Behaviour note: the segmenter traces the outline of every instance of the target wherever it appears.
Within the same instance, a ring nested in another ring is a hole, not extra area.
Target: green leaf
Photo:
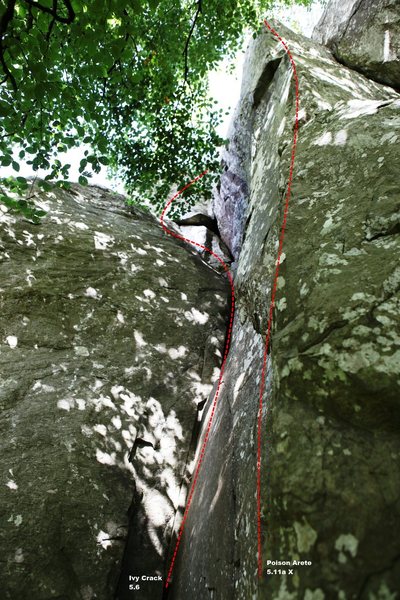
[[[203,9],[196,20],[197,0],[87,0],[70,0],[74,13],[73,23],[52,22],[52,16],[40,8],[57,6],[60,15],[67,16],[67,1],[55,3],[51,0],[18,0],[4,42],[4,60],[16,78],[16,91],[8,80],[1,86],[0,113],[2,120],[0,164],[19,170],[19,160],[26,160],[33,170],[44,169],[46,179],[68,178],[67,157],[59,157],[65,150],[87,144],[90,150],[80,149],[85,158],[79,164],[80,182],[88,183],[87,164],[91,165],[91,171],[98,172],[100,165],[111,166],[137,198],[145,197],[157,208],[161,207],[171,187],[189,179],[205,165],[215,175],[219,170],[218,146],[222,143],[215,132],[224,115],[209,97],[207,86],[208,74],[225,57],[233,58],[242,43],[244,33],[250,28],[256,38],[265,10],[273,4],[272,0],[239,0],[203,2]],[[210,195],[213,179],[212,175],[202,180],[187,193],[188,203]],[[194,28],[188,47],[189,82],[184,81],[184,47],[192,24]],[[285,0],[286,4],[305,4],[308,0]],[[5,190],[11,190],[19,182],[9,182]],[[13,160],[15,148],[20,145],[17,150],[19,159]]]
[[[11,110],[12,110],[10,105],[8,103],[1,101],[0,102],[0,116],[2,117],[6,117],[10,114]]]

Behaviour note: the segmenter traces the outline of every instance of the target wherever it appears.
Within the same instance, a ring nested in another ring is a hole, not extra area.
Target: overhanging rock
[[[321,19],[315,28],[313,34],[314,39],[328,46],[338,60],[344,64],[363,73],[372,79],[391,86],[400,91],[400,3],[396,0],[330,0],[326,7]]]

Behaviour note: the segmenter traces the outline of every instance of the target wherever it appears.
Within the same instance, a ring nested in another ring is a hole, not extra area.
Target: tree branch
[[[56,22],[56,18],[54,15],[58,14],[57,13],[58,7],[58,0],[53,0],[53,13],[53,17],[51,21],[47,32],[45,38],[46,36],[46,40],[49,44],[51,35],[54,26]],[[32,8],[30,4],[30,9]]]
[[[13,19],[16,0],[9,0],[5,11],[1,17],[0,20],[0,34],[1,42],[7,30],[10,21]]]
[[[42,5],[34,0],[24,0],[28,5],[41,11],[51,15],[55,21],[65,24],[70,24],[74,21],[75,17],[75,13],[71,4],[70,0],[63,0],[64,5],[66,8],[68,15],[66,18],[58,14],[53,3],[53,9]]]
[[[10,70],[7,65],[5,60],[4,53],[6,48],[3,45],[3,41],[9,25],[12,20],[14,16],[14,12],[15,8],[16,0],[9,0],[5,11],[0,19],[0,62],[2,66],[4,71],[5,77],[1,83],[5,83],[9,78],[15,93],[17,90],[17,84],[15,78]]]
[[[0,62],[3,68],[5,75],[5,79],[2,80],[2,83],[4,83],[9,79],[11,82],[14,92],[18,91],[18,87],[14,76],[10,70],[9,69],[5,61],[4,56],[4,52],[2,44],[0,44]]]
[[[187,81],[188,79],[189,68],[188,63],[188,53],[190,41],[194,31],[198,17],[202,11],[202,0],[197,0],[197,9],[186,41],[183,53],[185,59],[184,76],[184,80]]]

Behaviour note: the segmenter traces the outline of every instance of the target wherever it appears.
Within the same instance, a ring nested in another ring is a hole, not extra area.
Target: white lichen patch
[[[299,552],[308,552],[312,548],[316,541],[318,536],[317,532],[310,525],[304,517],[303,519],[303,523],[298,522],[294,522],[294,527],[296,535],[297,543],[297,547]]]
[[[323,146],[333,143],[332,142],[333,137],[331,132],[329,131],[328,131],[324,133],[312,143],[314,144],[312,145]]]
[[[386,143],[391,144],[395,144],[397,141],[399,137],[394,131],[386,133],[381,137],[381,144],[385,144]]]
[[[344,108],[338,111],[337,114],[338,119],[352,119],[363,116],[375,114],[380,106],[388,103],[388,101],[365,99],[361,99],[353,98],[347,102],[347,107]]]
[[[182,345],[177,348],[170,348],[168,351],[168,355],[174,360],[184,357],[188,351],[188,349]]]
[[[284,311],[287,307],[287,302],[285,296],[277,301],[275,305],[277,310],[281,312]]]
[[[391,355],[382,354],[382,349],[376,350],[377,346],[375,341],[359,344],[356,350],[350,353],[342,353],[338,354],[337,359],[338,366],[344,371],[355,373],[364,368],[372,367],[378,372],[389,374],[400,374],[400,349]]]
[[[185,311],[184,315],[187,320],[191,322],[197,323],[202,325],[206,323],[207,322],[209,318],[209,314],[205,312],[203,313],[195,308],[194,307],[189,311]]]
[[[39,389],[42,391],[40,392],[45,392],[49,393],[50,392],[54,392],[55,390],[54,386],[49,385],[47,384],[43,384],[41,380],[37,380],[39,381],[36,381],[32,388],[32,391],[35,391]]]
[[[279,290],[284,288],[285,284],[285,279],[284,277],[280,275],[277,279],[277,289]]]
[[[365,292],[356,292],[351,296],[350,300],[353,301],[369,301],[374,299],[374,297],[372,295],[364,293]]]
[[[17,336],[11,335],[6,337],[6,342],[12,349],[16,348],[18,344],[18,340]]]
[[[327,325],[327,320],[324,318],[317,319],[315,316],[311,316],[308,321],[308,328],[319,331],[321,333],[322,333]]]
[[[334,144],[338,146],[341,146],[346,144],[347,138],[347,130],[345,129],[340,129],[335,135],[334,140]]]
[[[77,356],[84,357],[88,357],[90,354],[89,350],[86,347],[82,346],[75,346],[74,348],[74,352]]]
[[[344,256],[358,256],[367,254],[366,250],[354,247],[344,252]]]
[[[62,410],[69,411],[74,407],[74,400],[71,398],[67,398],[65,399],[61,399],[57,401],[57,407]]]
[[[84,294],[86,297],[90,297],[91,298],[96,299],[101,297],[101,294],[96,289],[92,287],[88,287],[85,291]]]
[[[154,299],[156,296],[155,292],[153,290],[149,289],[145,289],[143,292],[144,296],[149,299]]]
[[[316,77],[318,81],[323,81],[332,85],[339,88],[346,90],[351,93],[358,92],[357,85],[352,81],[344,77],[336,76],[335,72],[329,71],[320,67],[315,67],[310,69],[310,73]]]
[[[239,391],[241,387],[245,377],[245,373],[243,371],[236,380],[233,392],[233,400],[235,401],[238,395]]]
[[[106,549],[112,545],[112,541],[109,539],[111,535],[101,530],[100,531],[96,538],[97,544],[103,548],[104,549]]]
[[[136,330],[134,332],[134,337],[137,347],[139,347],[139,348],[147,346],[147,343],[144,339],[142,333]]]
[[[306,282],[304,282],[301,287],[300,290],[300,297],[303,298],[310,292],[309,288]]]
[[[345,319],[350,321],[356,319],[356,318],[361,316],[367,312],[367,308],[362,306],[356,306],[358,307],[341,309],[342,317]]]
[[[335,540],[335,548],[339,553],[339,560],[343,565],[347,560],[348,556],[355,558],[357,554],[358,544],[358,540],[351,534],[342,534]]]
[[[325,221],[320,232],[320,234],[324,235],[332,229],[334,225],[333,219],[331,215],[329,215],[327,219]]]
[[[24,562],[24,556],[22,548],[18,548],[15,552],[14,557],[14,561],[19,564]]]
[[[76,228],[76,229],[83,230],[87,230],[89,229],[88,225],[82,222],[70,222],[70,225]]]
[[[283,252],[282,252],[277,260],[276,259],[275,265],[282,265],[286,258],[286,254]]]
[[[320,256],[319,261],[319,265],[322,266],[347,265],[348,261],[342,258],[335,254],[324,253]]]

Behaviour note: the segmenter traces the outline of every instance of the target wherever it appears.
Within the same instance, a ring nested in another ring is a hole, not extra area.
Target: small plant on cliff
[[[19,200],[28,188],[28,182],[19,173],[19,160],[25,160],[36,170],[44,168],[49,172],[41,185],[47,188],[50,181],[67,181],[70,167],[62,158],[64,152],[83,143],[89,144],[93,151],[82,152],[80,183],[86,184],[91,172],[98,172],[102,165],[108,165],[122,176],[130,193],[137,198],[146,197],[159,209],[173,185],[179,186],[201,170],[208,169],[215,174],[218,169],[218,146],[222,143],[214,130],[222,115],[207,95],[207,74],[225,56],[234,54],[247,27],[256,27],[272,4],[271,0],[112,0],[0,0],[0,165],[13,167],[16,177],[1,180],[0,199],[13,209],[21,210],[30,218],[41,217],[29,202]],[[212,178],[204,178],[188,192],[209,197]],[[300,4],[309,4],[311,0],[292,0]]]

